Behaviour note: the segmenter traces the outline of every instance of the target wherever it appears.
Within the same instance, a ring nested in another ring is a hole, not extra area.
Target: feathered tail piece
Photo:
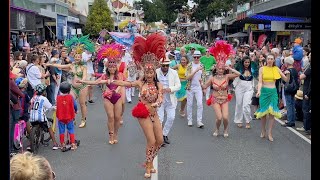
[[[95,53],[95,47],[94,43],[90,41],[89,37],[89,33],[88,35],[78,38],[75,36],[69,40],[66,40],[64,44],[66,44],[64,45],[70,49],[75,49],[76,51],[76,53],[80,54],[85,50],[87,50],[93,53],[94,51]]]
[[[227,43],[226,41],[222,40],[218,40],[213,47],[210,48],[209,51],[215,58],[217,62],[217,66],[224,66],[226,62],[230,56],[231,55],[235,53],[233,50],[233,49],[232,45]]]
[[[97,54],[97,57],[99,61],[100,61],[105,58],[107,58],[109,62],[110,61],[113,61],[117,59],[122,57],[123,47],[122,45],[115,43],[111,43],[113,44],[107,44],[101,47]]]

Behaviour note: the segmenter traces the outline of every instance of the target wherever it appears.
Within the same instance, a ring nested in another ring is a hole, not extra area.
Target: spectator
[[[42,156],[34,155],[29,152],[24,152],[26,153],[15,155],[10,161],[10,179],[13,180],[54,180],[56,177],[55,173],[53,172],[49,162],[43,157]]]

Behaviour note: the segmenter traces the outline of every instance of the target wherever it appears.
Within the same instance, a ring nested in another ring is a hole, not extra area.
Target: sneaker
[[[193,126],[193,125],[192,121],[188,121],[188,125],[189,127]]]
[[[202,122],[198,122],[197,125],[198,128],[204,128],[204,124]]]
[[[52,149],[54,150],[58,150],[59,149],[59,145],[56,144],[55,146],[54,144]]]
[[[127,102],[131,104],[131,101],[129,101]]]
[[[300,127],[302,128],[296,128],[297,131],[305,131],[304,127]]]
[[[93,104],[95,102],[92,100],[87,101],[91,104]]]

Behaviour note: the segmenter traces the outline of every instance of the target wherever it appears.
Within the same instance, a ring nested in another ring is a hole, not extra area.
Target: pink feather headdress
[[[97,55],[97,59],[100,61],[105,58],[107,58],[109,62],[110,60],[113,61],[117,59],[122,57],[123,47],[122,45],[115,43],[111,43],[113,44],[107,44],[101,47],[98,52]]]
[[[215,45],[210,48],[209,51],[214,57],[216,59],[217,63],[217,67],[225,66],[226,62],[230,56],[231,55],[235,53],[231,44],[229,44],[225,41],[223,40],[220,40],[216,41]]]

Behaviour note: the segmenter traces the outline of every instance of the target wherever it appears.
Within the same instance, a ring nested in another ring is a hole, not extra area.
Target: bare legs
[[[86,126],[86,122],[87,110],[86,104],[85,104],[88,92],[88,87],[86,87],[80,91],[79,96],[79,103],[80,105],[82,118],[81,119],[81,125],[80,123],[79,128],[82,128]],[[70,93],[75,99],[77,98],[73,91],[70,92]]]
[[[187,102],[187,99],[186,98],[182,101],[181,102],[180,115],[184,117],[185,115],[185,113],[184,113]]]
[[[269,122],[268,135],[268,139],[271,141],[273,141],[272,131],[274,124],[274,120],[275,122],[274,116],[269,114]],[[264,138],[266,135],[266,127],[267,115],[262,117],[261,116],[261,121],[262,127],[261,136],[259,137]]]
[[[116,104],[112,104],[109,100],[105,99],[104,100],[104,107],[107,114],[107,119],[108,117],[107,124],[107,125],[109,133],[109,144],[114,144],[118,143],[118,131],[120,126],[120,122],[122,109],[122,103],[121,99],[118,100]]]
[[[159,150],[163,142],[162,128],[160,122],[159,118],[157,115],[153,118],[154,122],[153,123],[149,117],[145,119],[139,119],[139,123],[143,131],[147,141],[146,152],[146,171],[145,175],[146,179],[151,177],[151,173],[155,172],[155,171],[153,167],[153,161]]]
[[[216,128],[213,134],[215,136],[217,136],[219,133],[219,129],[222,121],[223,121],[224,129],[224,137],[228,137],[228,125],[229,121],[228,116],[228,102],[226,102],[222,104],[221,105],[217,103],[216,103],[212,105],[216,115]]]

